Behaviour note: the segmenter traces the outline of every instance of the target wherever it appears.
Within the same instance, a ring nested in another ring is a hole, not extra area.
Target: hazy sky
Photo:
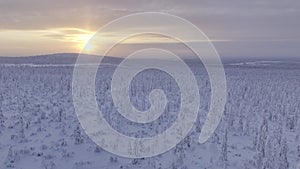
[[[299,57],[300,51],[300,0],[254,0],[250,1],[236,0],[200,1],[166,0],[162,1],[136,0],[117,1],[111,0],[54,0],[50,1],[42,0],[0,0],[0,56],[7,56],[34,55],[39,54],[65,52],[80,52],[81,48],[93,33],[103,25],[116,18],[129,14],[139,12],[164,12],[182,17],[190,21],[199,27],[213,42],[222,57],[232,56],[245,57],[262,57],[266,56],[281,57]],[[140,42],[136,40],[137,45],[146,44],[142,39]]]

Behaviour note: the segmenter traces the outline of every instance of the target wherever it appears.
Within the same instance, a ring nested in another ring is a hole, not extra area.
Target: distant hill
[[[79,54],[75,53],[56,53],[58,54],[54,54],[40,55],[35,56],[15,57],[0,57],[0,64],[39,64],[37,65],[44,64],[67,64],[74,65]],[[107,62],[112,63],[119,62],[123,59],[120,58],[110,57],[105,57],[103,60],[103,62]],[[93,55],[88,55],[91,56]],[[98,56],[93,56],[96,57]]]
[[[264,67],[281,68],[285,68],[300,69],[300,58],[277,57],[271,58],[244,58],[246,57],[236,58],[227,57],[222,59],[222,61],[225,66],[236,67]],[[0,64],[17,64],[50,65],[48,64],[55,65],[74,65],[79,54],[77,53],[58,53],[56,54],[50,54],[33,56],[17,57],[0,57]],[[120,58],[107,56],[102,60],[102,63],[107,63],[117,65],[124,59]],[[187,64],[191,66],[191,65],[195,65],[199,66],[199,62],[201,65],[201,61],[198,59],[184,59]],[[86,55],[92,57],[97,57],[99,56],[93,55]],[[162,62],[165,60],[161,60]]]

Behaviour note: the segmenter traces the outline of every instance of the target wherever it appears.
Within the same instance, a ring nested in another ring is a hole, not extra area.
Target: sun
[[[79,44],[78,43],[78,47],[80,50],[84,50],[86,52],[92,52],[94,49],[94,44],[93,46],[90,42],[89,44],[89,41],[93,35],[94,34],[81,34],[77,36],[76,39],[76,40]]]

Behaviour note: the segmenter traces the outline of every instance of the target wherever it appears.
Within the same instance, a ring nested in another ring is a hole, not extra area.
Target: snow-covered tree
[[[228,159],[228,154],[227,156],[228,148],[228,133],[227,129],[228,131],[227,127],[224,132],[223,139],[222,138],[221,156],[221,160],[225,168],[226,168]]]
[[[23,142],[26,141],[25,130],[24,115],[25,105],[26,105],[24,100],[21,108],[17,117],[18,119],[17,123],[18,137],[19,142]]]
[[[265,157],[265,146],[267,138],[268,130],[268,125],[267,120],[265,117],[262,124],[260,127],[259,133],[258,136],[257,147],[257,151],[262,153],[262,157]]]
[[[15,165],[18,160],[20,160],[20,157],[18,151],[12,146],[8,148],[10,149],[9,150],[7,156],[5,160],[5,164],[7,168],[15,168]]]
[[[1,135],[2,131],[5,127],[5,118],[3,114],[3,110],[2,105],[3,107],[2,103],[3,99],[1,93],[0,96],[0,133]]]
[[[0,129],[6,128],[5,127],[5,118],[2,112],[2,108],[0,106]],[[1,129],[0,132],[1,134]]]
[[[287,152],[288,150],[287,145],[287,141],[285,138],[282,143],[281,149],[280,150],[279,159],[278,159],[280,164],[279,165],[279,169],[285,169],[289,168],[289,163],[287,157]]]
[[[58,121],[61,122],[62,122],[62,118],[63,110],[61,109],[59,109],[58,116]]]
[[[175,148],[174,153],[176,157],[176,161],[175,159],[172,164],[172,168],[181,168],[183,165],[183,160],[185,155],[184,151],[183,142],[179,143]]]
[[[75,141],[74,143],[77,145],[83,143],[84,138],[83,138],[80,127],[78,125],[74,131],[74,134],[73,134]]]

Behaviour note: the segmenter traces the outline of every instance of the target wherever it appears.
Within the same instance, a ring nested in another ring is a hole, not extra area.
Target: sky
[[[189,0],[185,1],[179,0],[166,0],[162,1],[154,0],[150,1],[142,0],[128,0],[124,1],[108,0],[54,0],[50,1],[42,0],[28,0],[24,1],[16,0],[0,0],[0,56],[23,56],[53,53],[76,53],[80,52],[82,48],[90,37],[102,26],[113,20],[126,15],[141,12],[163,12],[184,18],[191,22],[201,29],[211,40],[215,46],[221,57],[299,57],[300,51],[300,0],[254,0],[250,1],[240,0],[218,0],[214,1],[208,0]],[[158,46],[163,46],[170,42],[164,38],[144,36],[137,38],[126,43],[115,55],[123,55],[122,51],[137,46],[149,46],[149,44]]]

